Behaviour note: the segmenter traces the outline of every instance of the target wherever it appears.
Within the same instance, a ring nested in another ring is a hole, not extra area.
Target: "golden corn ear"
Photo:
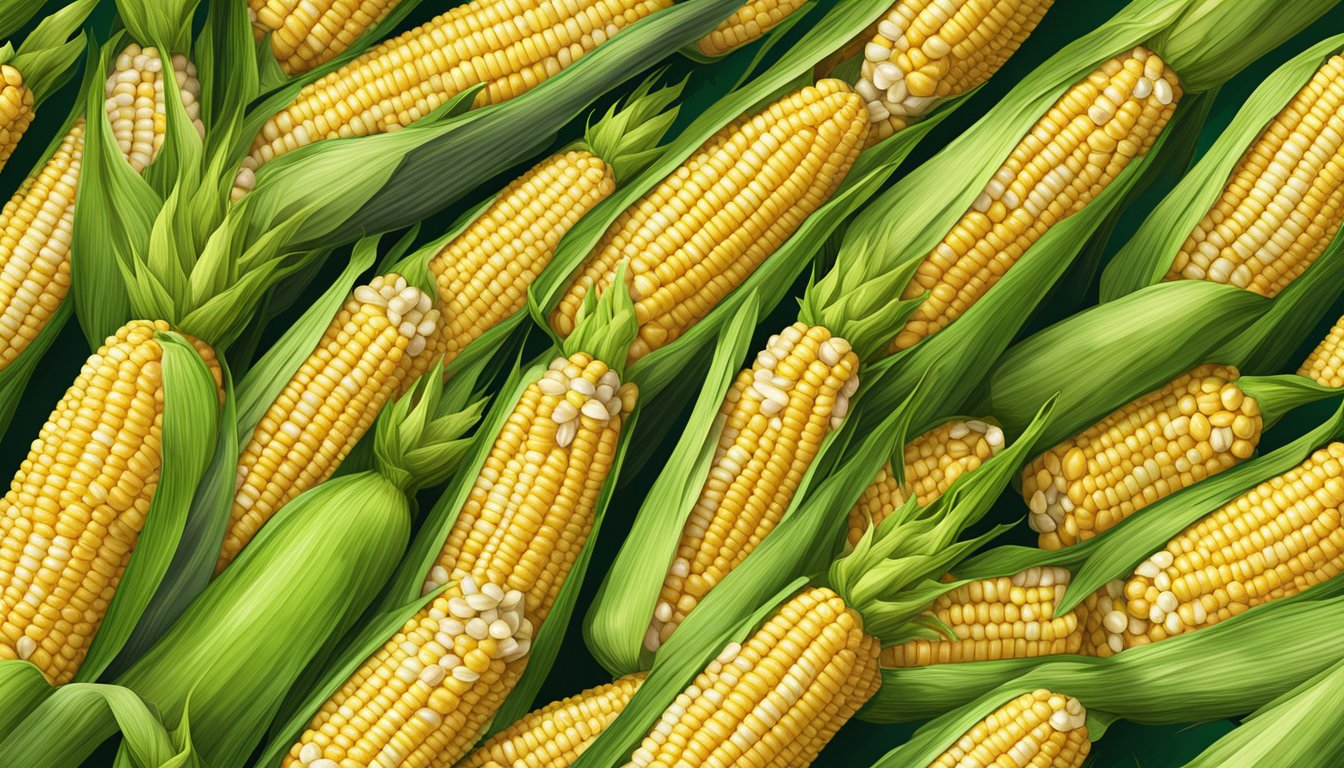
[[[526,306],[528,288],[550,261],[560,240],[579,219],[616,189],[613,171],[601,158],[580,149],[551,156],[501,191],[487,209],[428,262],[436,282],[439,301],[445,317],[442,336],[444,362],[450,361],[475,339]]]
[[[1344,316],[1334,324],[1328,334],[1312,352],[1297,371],[1298,375],[1315,381],[1323,386],[1335,388],[1344,387]]]
[[[970,766],[1030,766],[1034,768],[1081,768],[1090,750],[1085,709],[1077,699],[1041,689],[1020,696],[992,713],[973,727],[935,761],[930,764],[930,768],[962,768]]]
[[[806,0],[749,0],[731,15],[698,41],[695,47],[706,56],[721,56],[741,46],[758,40],[779,23],[803,6]]]
[[[831,335],[825,328],[796,323],[771,338],[751,368],[741,371],[726,395],[715,422],[720,434],[711,469],[686,523],[660,593],[644,646],[655,651],[699,602],[725,575],[744,560],[783,517],[799,484],[828,433],[839,426],[858,387],[858,359],[845,340]]]
[[[73,123],[54,152],[35,174],[27,178],[0,212],[0,322],[0,370],[8,366],[31,344],[68,294],[70,279],[69,259],[76,191],[83,159],[85,124],[80,118]],[[118,147],[138,173],[150,163],[164,141],[166,125],[161,76],[162,63],[156,50],[131,44],[117,58],[105,87],[107,113]],[[199,87],[192,64],[176,54],[170,59],[184,104],[199,133],[204,130],[199,121]]]
[[[33,93],[26,85],[21,72],[13,66],[6,64],[0,64],[0,169],[3,169],[35,115]]]
[[[669,768],[687,765],[752,766],[756,768],[780,768],[809,765],[837,730],[876,692],[880,684],[877,662],[879,641],[863,632],[861,617],[836,594],[825,588],[808,588],[781,606],[745,644],[730,644],[665,711],[660,720],[634,752],[628,766],[640,768]]]
[[[585,296],[590,290],[605,291],[611,286],[619,263],[627,263],[627,279],[641,328],[629,355],[631,362],[675,340],[697,322],[766,260],[837,188],[860,151],[868,125],[861,99],[837,80],[823,80],[780,99],[757,114],[732,122],[712,137],[680,167],[615,220],[583,264],[549,318],[550,326],[563,337],[572,333]]]
[[[966,420],[956,419],[944,423],[924,433],[906,445],[903,454],[905,488],[899,485],[889,461],[864,490],[849,514],[847,542],[851,547],[857,544],[869,526],[875,527],[906,502],[912,493],[921,507],[929,505],[949,489],[956,479],[966,472],[973,471],[999,451],[1005,444],[1004,434],[998,425],[977,419]]]
[[[1078,615],[1072,611],[1059,614],[1056,609],[1072,578],[1068,569],[1054,567],[1033,567],[1012,576],[975,580],[939,597],[925,614],[926,618],[950,630],[953,637],[941,636],[935,640],[917,639],[881,649],[881,664],[885,667],[909,667],[960,662],[1031,658],[1047,655],[1078,652],[1082,638]]]
[[[931,111],[938,103],[969,91],[987,81],[1008,60],[1039,22],[1054,0],[905,0],[898,2],[857,40],[862,54],[861,75],[855,87],[868,106],[873,124],[868,139],[870,145],[898,132]]]
[[[288,75],[301,74],[325,63],[346,50],[358,38],[381,21],[398,4],[398,0],[325,0],[298,2],[294,0],[247,0],[254,36],[259,40],[270,33],[270,47],[282,70]]]
[[[1230,366],[1203,365],[1120,408],[1079,435],[1056,446],[1034,459],[1022,472],[1022,492],[1030,510],[1029,523],[1039,534],[1039,546],[1054,550],[1103,533],[1146,506],[1249,458],[1259,441],[1263,425],[1258,402],[1244,394],[1237,383],[1238,371]]]
[[[1083,208],[1136,157],[1144,156],[1168,121],[1181,94],[1176,75],[1156,54],[1141,47],[1111,59],[1064,94],[1020,142],[960,220],[918,267],[902,298],[913,299],[929,294],[889,345],[889,352],[907,349],[953,322],[982,297],[1050,227]]]
[[[1081,641],[1076,652],[1083,655],[1106,657],[1119,653],[1125,646],[1124,634],[1128,622],[1122,621],[1125,607],[1123,591],[1124,584],[1123,580],[1115,579],[1110,581],[1085,598],[1075,610],[1079,615]]]
[[[646,677],[646,673],[640,672],[624,676],[611,683],[595,687],[532,712],[491,738],[459,764],[457,768],[568,768],[578,757],[622,712]]]
[[[1305,462],[1286,473],[1260,484],[1185,530],[1138,567],[1124,585],[1125,611],[1108,618],[1118,630],[1124,623],[1125,647],[1134,647],[1216,624],[1258,605],[1296,594],[1344,571],[1344,529],[1341,525],[1341,507],[1344,503],[1344,443],[1336,442],[1314,452]]]
[[[56,686],[70,681],[78,670],[132,554],[159,479],[163,412],[162,349],[154,334],[171,329],[165,322],[131,321],[92,354],[39,433],[0,506],[0,659],[28,659]],[[193,338],[192,342],[220,384],[220,370],[211,348]]]
[[[317,140],[381,133],[409,125],[478,83],[486,84],[473,103],[478,106],[502,102],[531,89],[591,51],[625,27],[671,4],[670,0],[542,0],[536,3],[517,0],[473,0],[372,48],[360,56],[304,87],[290,105],[268,119],[256,137],[235,183],[235,197],[253,188],[255,170],[276,157]]]
[[[452,766],[472,747],[524,670],[534,632],[540,627],[591,530],[597,498],[615,459],[620,430],[634,405],[636,390],[600,361],[580,353],[555,359],[544,375],[528,385],[497,437],[423,586],[426,593],[446,584],[449,588],[413,617],[329,699],[291,750],[284,766],[316,768],[375,765],[408,768]]]
[[[396,274],[376,276],[368,285],[358,287],[330,323],[321,340],[258,423],[239,458],[229,524],[215,570],[220,573],[277,511],[296,496],[330,477],[374,421],[382,406],[411,380],[416,359],[424,354],[428,340],[438,331],[439,311],[432,308],[431,298]]]
[[[1334,55],[1275,118],[1242,157],[1219,198],[1185,241],[1166,275],[1166,280],[1195,279],[1234,285],[1272,298],[1308,268],[1336,235],[1344,213],[1344,57]]]

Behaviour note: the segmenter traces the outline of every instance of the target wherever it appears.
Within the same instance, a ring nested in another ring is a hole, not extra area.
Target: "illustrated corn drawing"
[[[458,768],[568,768],[584,750],[623,710],[646,677],[646,673],[632,673],[607,684],[586,690],[579,694],[550,704],[532,712],[492,737],[458,764]]]
[[[1221,196],[1189,235],[1171,265],[1165,279],[1196,279],[1229,284],[1272,298],[1303,273],[1333,239],[1344,216],[1344,151],[1344,56],[1332,56],[1248,148],[1228,180]]]
[[[166,322],[131,321],[90,357],[39,433],[0,504],[0,550],[7,554],[0,566],[0,658],[29,660],[56,686],[71,680],[88,650],[132,554],[159,479],[164,398],[161,361],[164,353],[155,333],[171,329]],[[221,371],[210,346],[190,339],[211,370],[222,397]]]
[[[954,419],[931,429],[908,443],[903,451],[905,485],[900,485],[889,461],[864,490],[849,514],[847,542],[851,547],[857,544],[869,526],[876,526],[913,496],[921,507],[929,505],[949,489],[955,480],[966,472],[973,471],[1005,445],[1003,430],[995,424],[977,419]]]
[[[1344,316],[1334,324],[1326,337],[1318,345],[1298,369],[1297,374],[1315,381],[1323,386],[1334,388],[1344,386]]]
[[[1258,402],[1241,391],[1236,367],[1203,365],[1116,410],[1085,431],[1038,456],[1022,470],[1022,494],[1030,509],[1029,524],[1038,534],[1041,548],[1055,549],[1083,541],[1108,530],[1147,505],[1227,469],[1250,457],[1258,444],[1263,426]]]
[[[1261,483],[1189,527],[1137,567],[1123,585],[1123,611],[1119,606],[1106,616],[1107,630],[1122,634],[1127,649],[1214,625],[1259,605],[1299,593],[1344,571],[1344,528],[1341,524],[1341,507],[1344,503],[1344,443],[1335,442],[1314,452],[1306,461],[1284,474]]]
[[[879,641],[863,631],[863,619],[838,595],[827,588],[808,588],[784,603],[744,644],[731,643],[664,712],[626,764],[640,768],[704,765],[798,766],[810,764],[836,731],[876,692],[880,684],[877,661]]]
[[[34,95],[25,82],[22,72],[8,63],[0,65],[0,169],[2,169],[13,152],[35,116],[34,105]]]
[[[547,320],[560,336],[572,334],[580,307],[589,291],[605,292],[611,286],[618,265],[625,262],[640,329],[629,356],[631,362],[677,339],[741,283],[785,241],[836,190],[861,149],[868,124],[861,98],[841,82],[827,79],[789,94],[752,116],[744,116],[722,128],[676,170],[614,220],[574,277]]]
[[[255,139],[235,182],[235,197],[253,188],[255,171],[265,163],[289,151],[323,139],[381,133],[409,125],[478,83],[486,84],[473,102],[478,106],[502,102],[523,93],[564,69],[625,27],[671,4],[668,0],[545,0],[537,5],[509,0],[472,0],[373,48],[303,88],[292,103],[268,119]]]
[[[854,87],[868,105],[872,122],[867,144],[875,144],[917,121],[943,101],[965,93],[986,82],[1006,62],[1032,32],[1054,0],[902,0],[894,4],[885,15],[817,67],[818,73],[829,74],[841,63],[861,55],[860,76]]]
[[[85,126],[82,117],[73,123],[50,158],[24,182],[0,212],[0,326],[0,369],[11,364],[33,341],[65,298],[70,286],[70,251],[76,191],[83,159]],[[105,87],[107,113],[119,149],[138,173],[148,166],[163,143],[167,131],[163,94],[162,62],[156,49],[131,44],[117,57]],[[203,131],[199,118],[199,89],[194,66],[185,57],[175,53],[170,59],[175,81],[189,117]]]
[[[450,766],[467,753],[526,666],[532,636],[545,619],[592,526],[597,498],[615,459],[620,431],[635,404],[635,385],[621,383],[615,371],[584,353],[554,359],[546,373],[528,385],[498,435],[423,585],[426,593],[445,585],[449,587],[414,616],[327,701],[289,753],[285,766]]]
[[[920,264],[901,298],[916,299],[929,293],[888,347],[891,352],[907,349],[956,320],[1003,276],[1019,257],[1053,225],[1083,208],[1134,159],[1146,153],[1170,118],[1181,93],[1177,76],[1157,55],[1140,46],[1110,60],[1068,90],[1019,143],[957,224]]]
[[[972,766],[1030,766],[1034,768],[1081,768],[1091,747],[1086,724],[1086,710],[1076,698],[1040,689],[1019,696],[998,709],[976,724],[934,761],[928,768],[962,768]]]
[[[589,151],[575,149],[549,157],[503,189],[485,211],[429,261],[429,269],[434,278],[444,318],[439,349],[448,363],[481,334],[526,306],[528,288],[550,261],[560,240],[579,219],[616,189],[614,170],[605,161]]]
[[[430,297],[397,275],[387,273],[355,289],[306,360],[259,421],[239,458],[229,522],[215,571],[221,572],[277,511],[296,496],[330,477],[372,424],[385,403],[410,383],[431,339],[437,335],[440,316]]]
[[[750,368],[740,372],[727,394],[715,421],[721,432],[711,468],[682,532],[675,556],[667,572],[644,644],[649,651],[658,649],[710,589],[746,557],[779,522],[827,433],[838,427],[859,384],[858,358],[844,339],[832,336],[825,328],[796,323],[771,338]]]
[[[254,35],[259,40],[270,33],[270,47],[281,69],[288,75],[302,74],[328,61],[343,52],[358,38],[385,18],[399,0],[348,0],[316,3],[291,0],[248,0],[248,9]]]

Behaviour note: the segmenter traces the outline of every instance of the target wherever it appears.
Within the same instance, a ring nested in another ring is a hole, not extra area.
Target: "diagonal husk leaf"
[[[602,361],[624,378],[626,360],[630,344],[638,334],[638,322],[632,300],[627,290],[605,291],[600,299],[595,292],[589,292],[578,314],[577,326],[572,334],[558,345],[562,354],[568,356],[581,352],[585,352]],[[616,285],[624,286],[626,265],[619,265],[616,271]]]
[[[216,431],[219,427],[219,398],[214,379],[194,347],[175,332],[161,333],[156,338],[162,349],[163,404],[161,458],[158,482],[132,555],[124,571],[102,621],[75,678],[76,682],[97,681],[132,633],[168,569],[182,538],[194,492],[214,450]]]
[[[1290,374],[1270,376],[1243,376],[1237,380],[1238,387],[1248,396],[1254,398],[1261,408],[1262,422],[1268,426],[1273,425],[1286,413],[1300,406],[1341,394],[1340,390],[1327,387],[1305,377]]]
[[[178,52],[187,52],[191,41],[191,23],[196,7],[201,0],[116,0],[117,11],[122,22],[135,39],[163,50]]]
[[[41,672],[31,663],[19,660],[2,660],[0,664],[0,699],[4,704],[0,709],[0,744],[10,735],[24,718],[54,691]]]
[[[25,39],[18,49],[8,56],[0,48],[0,63],[7,63],[19,70],[26,86],[33,95],[33,106],[37,107],[74,75],[73,66],[85,48],[85,36],[80,27],[99,0],[76,0],[43,19]]]
[[[21,29],[40,11],[45,4],[45,0],[0,0],[0,38],[8,38]]]
[[[658,72],[646,79],[619,104],[611,106],[602,118],[589,125],[578,145],[586,148],[609,164],[618,183],[633,178],[660,154],[658,146],[678,115],[679,106],[673,106],[685,86],[685,80],[657,90],[652,89],[662,73]]]
[[[0,370],[0,434],[6,432],[16,409],[26,390],[28,382],[44,354],[56,340],[73,312],[73,304],[67,301],[62,303],[48,320],[25,350],[9,365]]]

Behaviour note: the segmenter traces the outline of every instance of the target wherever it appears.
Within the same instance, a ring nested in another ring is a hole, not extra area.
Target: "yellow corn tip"
[[[99,626],[134,549],[159,478],[163,408],[162,349],[154,334],[171,329],[166,322],[133,321],[122,328],[90,357],[41,430],[0,505],[0,659],[27,659],[37,666],[53,685],[68,682],[76,673]],[[220,384],[220,371],[211,348],[193,339],[193,343]]]
[[[527,715],[490,739],[460,763],[458,768],[568,768],[622,711],[647,676],[641,672],[624,676],[611,683],[589,689],[577,695],[550,704]]]
[[[116,60],[114,71],[105,84],[106,109],[116,143],[133,168],[139,173],[151,163],[165,140],[167,122],[164,92],[163,62],[157,49],[132,43],[125,48]],[[169,58],[176,84],[186,113],[200,135],[204,137],[204,126],[200,119],[200,89],[195,66],[182,54],[172,54]]]
[[[744,645],[730,644],[665,711],[626,765],[641,768],[699,765],[748,766],[780,768],[809,765],[835,732],[876,692],[880,684],[877,662],[879,642],[863,632],[861,619],[837,594],[825,588],[809,588],[782,605]]]
[[[1295,594],[1337,575],[1344,567],[1344,529],[1341,525],[1341,507],[1344,497],[1344,443],[1335,442],[1317,451],[1299,466],[1252,489],[1214,513],[1193,524],[1137,568],[1123,587],[1125,610],[1106,617],[1116,631],[1124,631],[1125,647],[1134,647],[1216,624],[1258,605]]]
[[[25,83],[21,71],[7,64],[0,64],[0,169],[2,169],[35,116],[34,107],[34,96]]]
[[[838,427],[848,411],[849,399],[858,388],[858,359],[844,339],[832,336],[825,328],[796,323],[771,338],[750,369],[741,371],[726,395],[715,421],[719,436],[711,469],[684,527],[644,641],[647,649],[656,651],[712,587],[743,560],[776,525],[790,505],[794,493],[828,433]]]
[[[1115,526],[1135,512],[1171,494],[1232,467],[1253,454],[1263,427],[1258,401],[1244,395],[1236,381],[1239,375],[1234,367],[1204,365],[1118,409],[1082,433],[1037,457],[1022,471],[1022,492],[1030,510],[1029,525],[1040,534],[1039,546],[1053,550],[1091,538]]]
[[[1298,375],[1311,379],[1324,386],[1334,388],[1344,387],[1344,316],[1331,329],[1329,333],[1307,358],[1297,372]]]
[[[395,274],[376,276],[368,285],[358,287],[330,323],[321,340],[258,423],[239,458],[230,520],[215,571],[221,572],[276,512],[299,494],[330,477],[373,422],[383,405],[412,379],[414,362],[425,353],[427,340],[436,333],[439,316],[429,296]]]
[[[1173,262],[1166,279],[1197,279],[1231,284],[1271,298],[1303,273],[1333,239],[1344,216],[1344,87],[1344,57],[1334,55],[1279,114],[1240,159],[1221,196],[1188,237]]]
[[[322,0],[318,2],[297,2],[293,0],[249,0],[248,5],[254,36],[259,40],[269,33],[271,49],[282,70],[289,76],[304,73],[330,60],[344,51],[356,40],[381,21],[398,4],[398,0]]]
[[[1019,47],[1050,7],[1052,0],[910,0],[898,2],[863,35],[861,75],[855,87],[867,104],[873,125],[868,138],[870,144],[882,140],[921,118],[944,100],[963,94],[987,81]]]
[[[884,648],[881,655],[881,665],[888,667],[909,667],[961,662],[1030,658],[1048,655],[1078,652],[1081,642],[1078,615],[1072,611],[1059,614],[1056,609],[1072,578],[1067,569],[1055,567],[1034,567],[1009,577],[980,579],[961,586],[939,597],[923,616],[951,630],[952,637],[941,636],[934,640],[918,639]]]
[[[834,192],[859,153],[868,126],[862,102],[843,82],[824,79],[780,99],[757,114],[726,125],[668,177],[616,219],[587,258],[548,320],[561,337],[572,333],[585,297],[590,290],[605,291],[611,286],[619,263],[627,263],[627,279],[640,325],[639,336],[629,351],[631,362],[677,339],[746,279]]]
[[[930,764],[930,768],[964,768],[970,766],[1030,766],[1034,768],[1080,768],[1090,750],[1085,709],[1077,699],[1041,689],[1020,696],[997,710],[975,725],[935,761]]]
[[[450,361],[480,335],[526,306],[528,288],[550,262],[559,241],[580,218],[615,190],[615,179],[611,167],[590,152],[575,150],[551,156],[505,188],[488,208],[429,262],[446,320],[442,331],[445,362]]]
[[[500,432],[423,586],[426,593],[448,584],[448,589],[417,614],[332,697],[291,751],[288,765],[321,768],[360,766],[451,766],[468,752],[525,669],[534,631],[539,628],[592,527],[594,505],[613,462],[621,425],[634,405],[635,389],[587,354],[556,358],[544,376],[528,385]]]
[[[944,423],[928,431],[906,445],[903,452],[905,488],[898,485],[889,461],[865,489],[849,515],[847,542],[849,546],[856,545],[869,526],[875,527],[906,502],[912,492],[921,507],[930,504],[948,490],[958,477],[977,468],[1000,450],[1005,444],[1004,434],[998,425],[985,421],[956,419]]]
[[[279,155],[321,139],[381,133],[411,124],[474,85],[486,84],[473,103],[477,106],[498,103],[521,94],[561,71],[625,27],[671,4],[670,0],[473,0],[379,45],[302,89],[293,103],[267,120],[255,140],[235,183],[235,197],[253,188],[255,170]]]
[[[1067,91],[1016,147],[953,229],[921,264],[901,297],[913,300],[930,293],[892,342],[888,351],[905,350],[953,322],[982,297],[1051,226],[1082,209],[1134,159],[1146,153],[1173,113],[1180,91],[1175,73],[1156,55],[1141,47],[1112,59]]]
[[[698,41],[695,47],[706,56],[720,56],[736,48],[758,40],[782,21],[804,5],[805,0],[750,0]]]

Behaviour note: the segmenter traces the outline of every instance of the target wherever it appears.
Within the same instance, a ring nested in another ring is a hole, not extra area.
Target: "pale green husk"
[[[77,0],[69,5],[44,18],[15,50],[9,43],[0,47],[0,64],[8,64],[18,69],[23,78],[24,84],[33,95],[33,105],[35,109],[74,75],[73,66],[85,49],[85,33],[80,29],[85,19],[97,4],[98,0]],[[0,10],[0,17],[6,13]]]

